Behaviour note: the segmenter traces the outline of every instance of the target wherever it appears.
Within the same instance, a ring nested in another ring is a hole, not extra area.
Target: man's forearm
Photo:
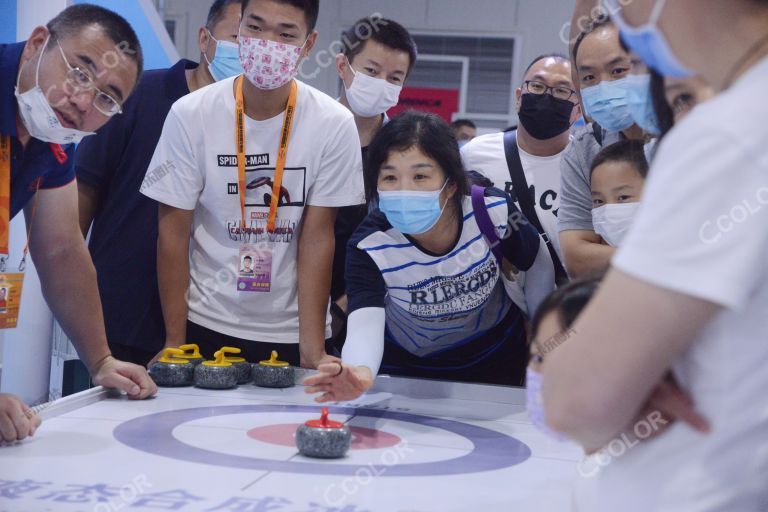
[[[185,343],[186,335],[186,324],[188,312],[187,294],[189,285],[189,272],[188,251],[163,241],[162,236],[158,243],[158,280],[159,290],[166,331],[166,346],[179,346]]]
[[[334,252],[334,240],[332,230],[329,236],[313,236],[304,229],[299,242],[298,271],[298,298],[301,352],[311,357],[317,357],[324,353],[325,331],[327,310],[329,302],[332,264]]]
[[[41,283],[43,294],[55,317],[73,343],[79,355],[93,375],[99,363],[111,354],[107,342],[102,309],[96,279],[96,272],[89,254],[83,241],[76,241],[68,245],[59,247],[42,255],[34,254],[34,260]]]
[[[186,325],[188,313],[188,291],[190,278],[189,259],[189,237],[192,213],[161,205],[159,205],[159,230],[157,263],[159,292],[166,331],[166,346],[180,346],[186,342]]]

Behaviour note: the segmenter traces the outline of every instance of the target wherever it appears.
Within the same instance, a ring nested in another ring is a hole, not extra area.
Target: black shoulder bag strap
[[[593,122],[592,129],[593,127],[593,135],[595,139],[599,146],[603,147],[603,130],[601,126],[596,122]]]
[[[516,131],[504,133],[504,147],[508,168],[516,198],[523,214],[542,236],[546,244],[554,265],[556,284],[561,285],[568,282],[568,276],[552,242],[542,226],[535,209],[535,198],[530,192],[520,157],[517,142]]]

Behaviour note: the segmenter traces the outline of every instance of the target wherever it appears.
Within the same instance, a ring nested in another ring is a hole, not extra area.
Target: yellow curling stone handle
[[[174,364],[189,364],[189,361],[185,359],[181,359],[177,358],[184,355],[184,350],[177,348],[165,348],[160,359],[158,361],[159,363]],[[175,358],[172,356],[178,356]]]
[[[223,347],[219,350],[225,354],[237,354],[241,353],[241,349],[233,347]],[[246,362],[246,359],[242,357],[225,357],[225,361],[232,363],[239,363]]]
[[[209,360],[203,362],[202,365],[212,367],[228,367],[232,366],[232,363],[228,362],[223,351],[219,350],[220,351],[215,352],[213,361]]]
[[[278,360],[278,351],[272,351],[271,356],[269,360],[262,360],[259,364],[264,366],[277,367],[285,367],[290,366],[288,362]]]

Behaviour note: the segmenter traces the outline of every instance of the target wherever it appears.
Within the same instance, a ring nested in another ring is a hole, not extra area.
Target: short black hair
[[[99,26],[107,37],[113,41],[117,50],[135,62],[137,66],[137,81],[143,70],[143,52],[138,38],[132,27],[123,17],[112,11],[99,6],[88,4],[79,4],[68,7],[47,23],[46,27],[50,33],[52,42],[66,38],[79,36],[84,28],[94,25]]]
[[[535,58],[527,67],[523,75],[524,76],[528,74],[528,73],[535,64],[544,59],[553,58],[557,60],[566,62],[570,62],[567,56],[561,53],[557,52],[553,52],[551,53],[543,54]]]
[[[650,85],[653,108],[657,119],[660,132],[659,136],[659,140],[663,139],[671,130],[674,125],[675,114],[673,109],[666,100],[666,82],[665,77],[651,68],[649,68],[651,78]]]
[[[598,17],[593,18],[584,30],[578,35],[573,47],[572,56],[573,66],[577,68],[577,58],[578,52],[585,38],[589,35],[603,27],[614,25],[609,15],[602,13],[597,16]]]
[[[603,277],[603,272],[572,281],[562,286],[546,297],[537,310],[532,321],[532,338],[536,339],[544,317],[551,313],[556,313],[562,330],[570,329],[578,317],[595,294]]]
[[[316,26],[319,13],[319,0],[270,0],[277,3],[290,5],[295,7],[304,12],[308,28],[308,33],[312,33]],[[242,15],[244,15],[250,0],[242,0]]]
[[[205,26],[210,29],[211,29],[223,18],[225,9],[230,5],[234,4],[241,5],[243,0],[215,0],[209,10]]]
[[[371,16],[360,19],[342,34],[342,52],[351,63],[355,56],[361,53],[368,40],[373,40],[393,50],[405,52],[409,57],[409,63],[408,74],[413,68],[417,59],[417,45],[407,29],[400,24],[392,20],[378,16]]]
[[[250,256],[246,255],[243,259],[245,262],[245,260],[249,260],[253,261],[253,258]]]
[[[478,129],[477,128],[476,124],[472,121],[468,119],[457,119],[450,124],[450,129],[458,129],[462,127],[466,127],[474,129]]]
[[[369,203],[378,201],[378,178],[381,167],[388,159],[391,151],[406,151],[417,146],[427,156],[434,160],[441,167],[447,178],[458,188],[454,197],[458,204],[463,196],[469,195],[470,188],[457,143],[448,124],[440,117],[434,114],[410,110],[398,115],[380,129],[369,146],[364,172],[364,179],[366,198]]]
[[[632,165],[643,178],[646,178],[649,170],[649,165],[645,153],[645,147],[643,141],[626,139],[604,147],[597,155],[592,162],[590,170],[590,176],[598,166],[610,162],[624,162]]]

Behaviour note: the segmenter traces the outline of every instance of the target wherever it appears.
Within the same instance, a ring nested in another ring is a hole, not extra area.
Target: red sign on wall
[[[459,89],[417,88],[407,87],[402,90],[398,105],[387,111],[390,117],[407,110],[415,110],[437,114],[443,118],[446,122],[450,123],[454,113],[458,112],[459,108]]]

